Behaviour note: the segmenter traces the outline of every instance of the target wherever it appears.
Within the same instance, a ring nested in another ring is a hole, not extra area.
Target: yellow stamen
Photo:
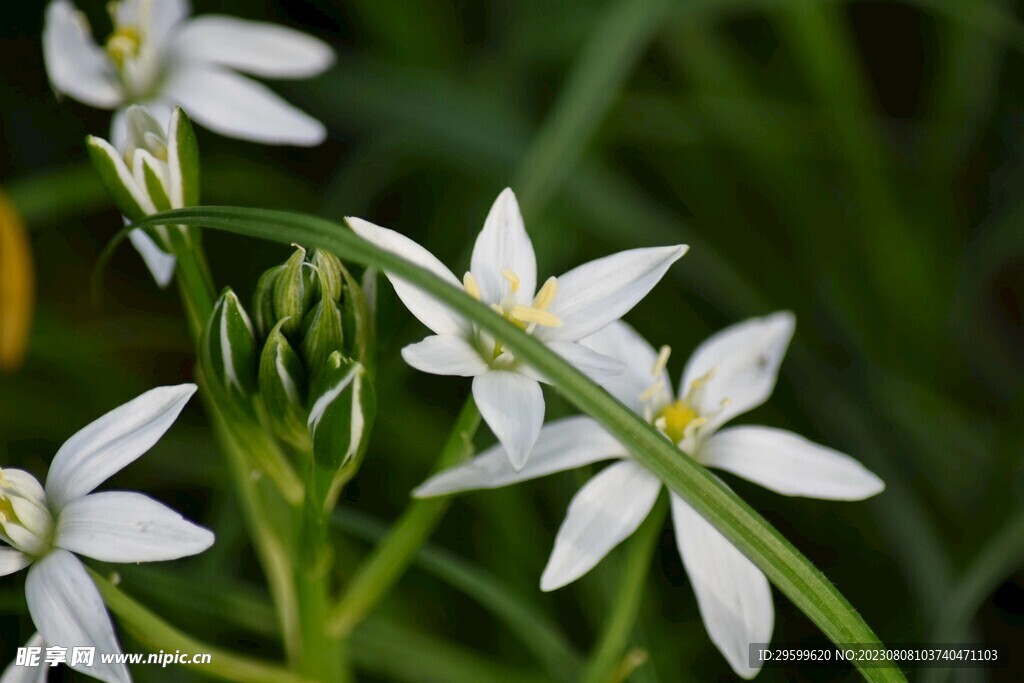
[[[535,297],[534,302],[534,308],[541,310],[545,310],[549,308],[553,302],[557,294],[558,285],[556,277],[553,276],[548,278],[540,290]]]
[[[561,319],[557,316],[549,312],[531,307],[518,305],[513,307],[509,314],[511,318],[526,323],[534,323],[546,327],[560,327],[562,323]]]
[[[675,443],[681,443],[687,435],[687,429],[690,424],[701,419],[698,414],[692,407],[682,400],[678,400],[663,408],[658,414],[655,424]],[[663,420],[662,424],[658,423]]]
[[[481,292],[477,281],[471,272],[466,272],[463,278],[464,291],[479,302],[481,299]]]
[[[651,373],[653,377],[658,377],[665,369],[671,353],[671,348],[667,345],[665,345],[660,348],[654,367],[652,369]]]
[[[664,388],[664,381],[660,379],[641,394],[640,399],[641,403],[645,403],[651,399],[658,392]]]
[[[138,55],[141,44],[141,36],[137,28],[132,26],[118,26],[108,39],[105,46],[106,52],[119,69],[123,68],[125,61]]]
[[[501,272],[503,277],[509,282],[513,294],[518,292],[520,288],[520,279],[510,268],[504,268]]]

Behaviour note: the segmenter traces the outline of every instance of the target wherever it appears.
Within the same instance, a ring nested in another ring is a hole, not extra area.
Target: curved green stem
[[[135,638],[151,647],[169,652],[178,650],[184,653],[199,654],[210,654],[210,664],[183,664],[207,675],[241,683],[308,683],[306,679],[274,664],[218,649],[197,640],[183,633],[141,605],[93,570],[88,570],[110,611],[117,616],[121,625],[133,634]]]
[[[397,581],[435,529],[450,506],[450,499],[413,500],[389,533],[357,571],[337,605],[332,609],[328,624],[330,633],[346,637],[370,612]],[[470,397],[466,400],[434,466],[436,470],[447,468],[470,458],[474,452],[473,440],[481,418],[474,400]]]
[[[623,679],[620,670],[624,652],[628,644],[640,608],[656,542],[661,532],[667,509],[665,497],[661,496],[655,508],[630,540],[626,560],[621,577],[617,585],[618,591],[606,624],[598,642],[589,659],[581,681],[585,683],[610,683]]]
[[[573,404],[602,424],[642,464],[694,508],[743,553],[835,643],[862,643],[882,647],[877,636],[827,578],[767,521],[691,457],[684,456],[654,428],[532,336],[519,329],[481,303],[428,270],[362,240],[344,226],[318,218],[277,211],[221,207],[202,207],[161,213],[138,223],[136,228],[167,224],[199,225],[283,243],[294,242],[325,248],[362,264],[374,266],[412,283],[503,343],[522,361],[533,367]],[[869,681],[905,681],[899,669],[864,667],[860,671]]]

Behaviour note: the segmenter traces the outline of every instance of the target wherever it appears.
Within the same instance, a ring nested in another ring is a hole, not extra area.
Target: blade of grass
[[[413,559],[414,564],[470,597],[504,621],[507,626],[552,674],[562,680],[576,680],[582,660],[555,623],[500,581],[479,567],[441,548],[427,544],[418,550]],[[333,513],[332,522],[336,528],[371,542],[377,542],[387,537],[389,526],[381,521],[351,509],[338,509]]]
[[[486,306],[426,270],[362,240],[344,226],[313,217],[274,211],[225,207],[201,207],[158,214],[136,224],[134,228],[168,224],[183,224],[218,229],[241,235],[286,243],[295,242],[331,250],[345,258],[402,277],[503,342],[517,357],[551,380],[552,386],[577,407],[595,419],[626,446],[636,459],[691,505],[757,565],[776,586],[835,643],[879,643],[877,636],[833,585],[800,552],[754,510],[695,461],[684,456],[657,431],[532,336],[515,327]],[[864,677],[872,681],[901,681],[906,679],[897,669],[862,668]]]

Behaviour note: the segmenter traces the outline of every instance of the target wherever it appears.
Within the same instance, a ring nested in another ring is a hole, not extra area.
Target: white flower
[[[34,623],[46,645],[95,647],[97,651],[93,667],[72,667],[101,680],[115,682],[131,681],[125,664],[102,663],[98,654],[121,652],[101,596],[76,553],[104,562],[132,563],[175,559],[196,554],[212,546],[214,534],[183,519],[178,513],[139,493],[91,491],[146,452],[172,424],[196,388],[193,384],[156,388],[115,409],[79,431],[60,448],[51,465],[44,488],[30,473],[16,469],[0,469],[0,539],[11,547],[0,547],[0,575],[10,574],[30,565],[26,582],[26,600]],[[14,676],[21,667],[11,666],[3,677]]]
[[[333,50],[321,41],[300,32],[275,25],[210,14],[191,19],[188,0],[123,0],[109,4],[114,29],[102,47],[95,43],[86,17],[67,0],[53,0],[47,9],[43,43],[47,73],[54,89],[84,103],[101,108],[116,109],[132,103],[146,104],[164,125],[174,104],[182,106],[197,122],[222,135],[271,144],[318,145],[326,136],[321,123],[289,104],[265,86],[236,72],[271,78],[306,78],[324,71],[334,60]],[[125,127],[120,111],[112,123],[112,138],[119,145]]]
[[[617,323],[585,340],[591,348],[620,359],[628,369],[606,386],[623,403],[640,414],[703,465],[725,470],[785,495],[838,500],[860,500],[882,492],[884,483],[854,459],[781,429],[743,425],[717,431],[727,421],[762,404],[773,391],[780,363],[794,331],[793,315],[784,312],[739,323],[715,335],[699,346],[686,365],[678,395],[673,397],[665,367],[669,348],[657,352],[626,323]],[[625,448],[589,417],[573,417],[549,423],[542,431],[528,466],[516,473],[498,446],[466,464],[440,473],[414,491],[418,497],[500,487],[611,458],[619,459],[591,479],[573,498],[541,580],[541,590],[555,590],[579,578],[639,527],[654,505],[663,484],[629,456]],[[679,496],[669,493],[678,549],[698,600],[699,610],[711,638],[738,675],[751,679],[759,670],[748,666],[748,644],[769,642],[774,619],[771,591],[763,573]]]
[[[623,252],[582,265],[557,278],[551,276],[537,292],[535,256],[514,193],[508,188],[498,196],[474,245],[470,269],[460,282],[434,255],[403,235],[356,218],[346,219],[358,235],[427,269],[486,304],[514,324],[531,333],[572,364],[599,380],[623,371],[619,362],[576,342],[625,315],[654,287],[670,266],[686,252],[687,246],[639,249]],[[403,349],[402,356],[415,369],[434,374],[473,377],[472,391],[481,415],[505,448],[516,471],[523,467],[543,424],[545,406],[538,375],[495,340],[407,281],[388,275],[398,295],[411,313],[436,334]]]

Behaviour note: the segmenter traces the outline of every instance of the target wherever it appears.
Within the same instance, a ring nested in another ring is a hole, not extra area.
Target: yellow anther
[[[680,399],[663,408],[658,414],[655,424],[675,443],[681,443],[687,434],[688,427],[693,423],[702,419],[690,405]],[[659,424],[660,420],[664,420],[663,424]],[[699,421],[697,426],[704,423]]]
[[[515,273],[515,272],[508,268],[504,268],[501,272],[503,277],[509,282],[512,293],[517,293],[520,288],[520,279]]]
[[[540,325],[546,327],[558,327],[562,325],[562,320],[552,313],[537,308],[518,305],[513,307],[510,313],[511,318],[526,323],[530,323]]]
[[[501,304],[493,303],[489,305],[491,309],[503,317],[507,317],[505,311],[500,305]]]
[[[534,308],[541,310],[547,310],[554,301],[557,294],[558,285],[556,277],[552,276],[547,279],[542,287],[535,297],[534,302]]]
[[[471,272],[465,272],[463,280],[464,291],[479,302],[481,299],[481,292],[477,281]]]
[[[664,345],[660,349],[655,363],[652,369],[651,373],[653,377],[658,377],[665,369],[671,353],[671,349],[668,345]]]

